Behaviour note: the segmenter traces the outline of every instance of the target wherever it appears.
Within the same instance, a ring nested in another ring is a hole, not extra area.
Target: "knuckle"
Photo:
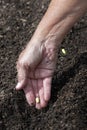
[[[23,61],[25,60],[19,59],[17,62],[17,68],[21,67],[25,67],[26,65],[27,64]]]

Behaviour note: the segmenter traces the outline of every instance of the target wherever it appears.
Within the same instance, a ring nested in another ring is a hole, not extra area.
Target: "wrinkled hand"
[[[42,109],[40,108],[46,107],[51,95],[51,86],[52,76],[55,68],[56,62],[56,53],[55,48],[54,46],[49,44],[50,43],[43,42],[38,43],[40,42],[32,43],[30,42],[23,52],[21,53],[17,62],[18,79],[18,83],[16,87],[17,90],[23,89],[28,103],[29,103],[30,106],[35,105],[35,107],[38,109]],[[39,97],[40,99],[40,103],[36,103],[35,99],[37,98],[35,97]]]

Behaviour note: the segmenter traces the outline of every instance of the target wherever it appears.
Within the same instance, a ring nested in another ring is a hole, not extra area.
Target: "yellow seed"
[[[40,103],[40,101],[39,97],[36,97],[36,103]]]
[[[65,56],[66,55],[66,51],[63,47],[62,52]]]

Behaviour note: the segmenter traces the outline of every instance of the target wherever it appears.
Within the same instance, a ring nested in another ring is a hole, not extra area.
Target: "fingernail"
[[[20,89],[21,85],[21,83],[19,81],[16,87],[16,89]]]
[[[41,109],[40,105],[39,107],[36,107],[36,109],[40,110]]]

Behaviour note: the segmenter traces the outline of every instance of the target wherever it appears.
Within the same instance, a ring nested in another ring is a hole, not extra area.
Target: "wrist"
[[[64,37],[72,26],[73,26],[73,22],[75,21],[71,21],[69,17],[67,17],[63,19],[57,23],[54,23],[56,24],[49,26],[51,25],[47,26],[47,25],[43,27],[39,26],[37,28],[31,40],[32,41],[42,42],[43,41],[49,38],[50,39],[54,39],[55,43],[57,41],[62,41]]]
[[[72,27],[77,20],[78,22],[78,20],[81,16],[81,14],[70,14],[65,17],[63,18],[65,19],[60,20],[56,23],[52,25],[51,23],[51,25],[49,24],[50,25],[41,26],[41,24],[38,26],[32,38],[36,40],[36,38],[38,42],[38,40],[41,41],[42,41],[48,37],[52,37],[50,36],[54,37],[55,42],[57,40],[63,40],[64,37]]]

